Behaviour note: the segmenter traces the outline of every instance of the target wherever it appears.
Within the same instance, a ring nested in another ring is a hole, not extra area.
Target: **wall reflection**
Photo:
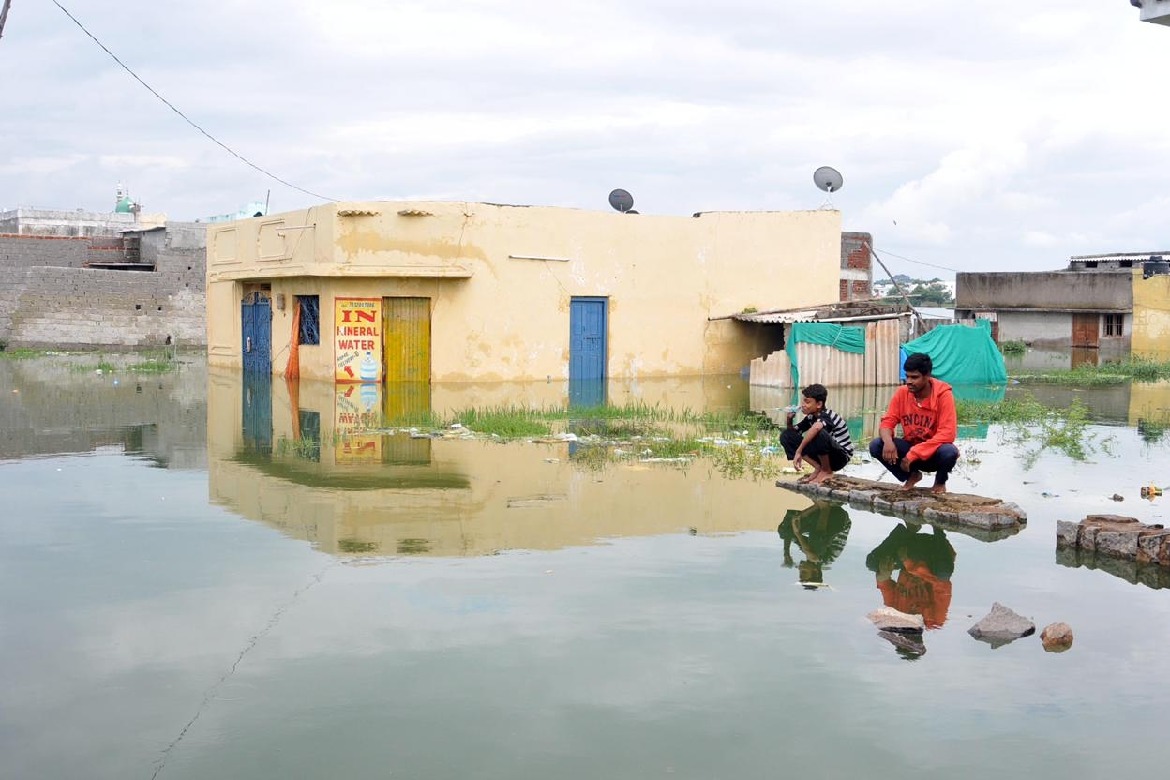
[[[238,372],[212,371],[208,384],[208,451],[211,500],[337,555],[483,555],[511,549],[549,549],[592,544],[604,538],[694,531],[701,534],[774,529],[778,513],[808,506],[808,499],[766,483],[693,473],[663,464],[621,462],[600,468],[572,461],[568,442],[504,444],[472,438],[457,428],[436,436],[397,430],[401,421],[447,419],[457,410],[509,405],[564,406],[569,399],[567,383],[433,386],[427,394],[422,388],[301,381],[246,384]],[[635,402],[696,410],[745,408],[746,384],[698,379],[612,384],[606,390],[610,402]]]
[[[202,355],[180,355],[173,370],[161,373],[140,373],[132,369],[143,357],[132,355],[67,355],[61,354],[22,359],[0,358],[0,460],[93,452],[97,448],[116,447],[128,455],[143,458],[162,468],[198,470],[206,466],[206,366]]]

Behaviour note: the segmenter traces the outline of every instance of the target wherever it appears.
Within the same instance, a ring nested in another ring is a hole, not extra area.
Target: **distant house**
[[[839,298],[842,278],[842,240],[839,211],[709,212],[683,217],[458,202],[329,203],[306,210],[208,225],[207,322],[209,364],[260,374],[283,374],[341,382],[446,382],[575,380],[738,373],[755,358],[782,347],[780,330],[728,317],[737,312],[801,306]]]
[[[204,295],[205,228],[192,223],[167,222],[164,215],[143,215],[120,189],[115,212],[94,212],[21,208],[0,212],[0,341],[12,348],[123,349],[180,344],[194,347],[204,343],[206,305]]]
[[[1165,283],[1164,264],[1150,261],[1164,252],[1074,256],[1065,270],[1038,272],[958,273],[956,281],[956,320],[987,319],[993,321],[993,334],[998,342],[1022,341],[1031,346],[1049,348],[1091,348],[1115,354],[1160,352],[1166,349],[1163,339],[1170,338],[1170,327],[1162,331],[1164,300],[1158,292]]]
[[[1130,0],[1130,4],[1140,9],[1140,17],[1143,22],[1150,22],[1165,25],[1170,25],[1170,0]]]

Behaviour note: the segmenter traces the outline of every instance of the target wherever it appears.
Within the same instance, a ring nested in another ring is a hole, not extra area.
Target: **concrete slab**
[[[834,476],[819,485],[803,484],[795,481],[778,480],[776,486],[797,492],[819,500],[837,501],[864,510],[938,526],[946,530],[955,530],[985,541],[992,541],[1015,534],[1027,524],[1026,514],[1018,505],[998,499],[963,493],[933,494],[928,487],[905,490],[900,485],[844,476]]]

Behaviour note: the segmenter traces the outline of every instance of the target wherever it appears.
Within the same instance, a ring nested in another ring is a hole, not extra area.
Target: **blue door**
[[[254,293],[242,302],[242,344],[243,368],[245,373],[256,373],[271,374],[271,308],[270,301],[259,293]]]
[[[575,297],[571,299],[570,318],[570,404],[576,406],[588,406],[604,404],[607,355],[607,299],[602,297]]]
[[[255,371],[244,373],[242,382],[243,440],[245,452],[256,454],[271,454],[273,433],[272,408],[272,375]]]

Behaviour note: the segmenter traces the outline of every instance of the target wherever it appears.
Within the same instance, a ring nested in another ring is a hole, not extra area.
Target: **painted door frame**
[[[573,296],[570,302],[570,354],[569,381],[589,381],[607,378],[608,348],[608,298],[596,296]]]
[[[270,299],[260,292],[252,292],[241,301],[241,348],[242,366],[245,373],[272,374],[271,345],[271,333],[272,311]]]
[[[429,385],[431,377],[431,298],[419,296],[387,296],[382,298],[383,352],[383,376],[385,382],[403,382]]]

